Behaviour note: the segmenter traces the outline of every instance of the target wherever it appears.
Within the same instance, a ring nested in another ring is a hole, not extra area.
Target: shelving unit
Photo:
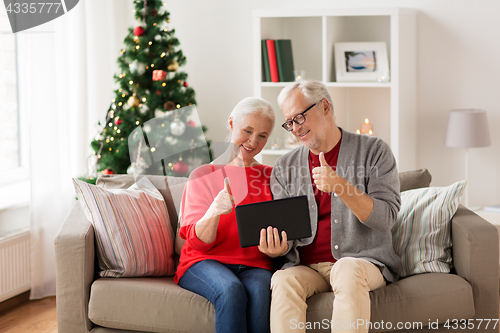
[[[287,133],[281,128],[284,118],[277,104],[277,97],[282,88],[290,84],[285,82],[262,82],[261,39],[291,39],[295,70],[306,70],[306,78],[321,80],[326,85],[334,103],[334,112],[337,125],[349,131],[356,131],[365,118],[369,118],[374,127],[374,134],[390,144],[398,164],[399,171],[416,169],[416,14],[415,10],[396,8],[385,9],[341,9],[269,10],[253,12],[254,78],[254,95],[268,100],[276,110],[276,125],[270,138],[284,138]],[[334,42],[380,42],[386,42],[388,54],[391,80],[385,83],[373,82],[336,82],[334,51]],[[264,149],[258,157],[261,162],[272,165],[279,154],[287,151]]]

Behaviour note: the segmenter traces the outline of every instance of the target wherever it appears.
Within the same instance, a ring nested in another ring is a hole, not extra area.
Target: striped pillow
[[[451,219],[457,210],[460,197],[465,189],[466,181],[460,181],[448,187],[429,187],[401,192],[401,208],[398,214],[397,220],[392,229],[394,250],[401,257],[402,263],[401,277],[420,273],[433,272],[449,273],[452,265],[451,246]]]
[[[86,216],[94,227],[97,246],[101,277],[123,277],[164,276],[173,275],[175,271],[173,257],[173,235],[165,202],[161,194],[145,176],[139,181],[128,189],[105,190],[101,188],[73,178],[74,187],[79,201]]]

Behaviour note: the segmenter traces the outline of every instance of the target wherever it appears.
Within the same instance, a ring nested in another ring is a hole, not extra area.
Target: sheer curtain
[[[87,159],[90,154],[90,140],[95,134],[95,123],[103,118],[113,95],[113,76],[117,71],[116,60],[120,52],[122,41],[127,33],[126,27],[132,24],[132,5],[120,0],[108,1],[89,0],[81,2],[72,10],[54,21],[18,34],[19,105],[29,113],[31,188],[31,299],[54,295],[56,291],[55,270],[54,237],[75,201],[71,178],[83,175],[87,172]]]

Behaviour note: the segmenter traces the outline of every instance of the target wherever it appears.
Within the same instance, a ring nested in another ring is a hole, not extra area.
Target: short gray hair
[[[242,100],[235,106],[230,115],[234,123],[241,123],[247,116],[252,115],[258,113],[262,115],[267,118],[270,122],[272,126],[271,127],[273,130],[275,123],[275,114],[273,108],[270,103],[263,99],[258,97],[247,97]],[[230,130],[229,123],[228,123],[228,127]]]
[[[290,85],[282,89],[278,97],[278,104],[281,109],[282,105],[287,98],[289,98],[292,93],[295,89],[300,89],[307,102],[313,104],[325,98],[327,99],[330,105],[330,110],[333,116],[334,113],[332,97],[330,95],[327,90],[326,86],[321,82],[317,80],[301,80]]]

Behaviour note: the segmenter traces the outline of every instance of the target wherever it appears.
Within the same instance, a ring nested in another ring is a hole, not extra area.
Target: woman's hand
[[[196,224],[195,228],[196,236],[202,241],[208,244],[215,242],[220,215],[225,215],[230,213],[234,204],[234,197],[230,194],[231,192],[229,182],[229,178],[224,178],[224,189],[220,191],[213,201],[206,213]]]
[[[285,254],[288,250],[287,235],[285,231],[281,231],[282,238],[280,241],[279,233],[278,229],[270,226],[266,229],[262,229],[260,233],[260,242],[258,248],[261,252],[267,255],[272,258],[280,256]]]

